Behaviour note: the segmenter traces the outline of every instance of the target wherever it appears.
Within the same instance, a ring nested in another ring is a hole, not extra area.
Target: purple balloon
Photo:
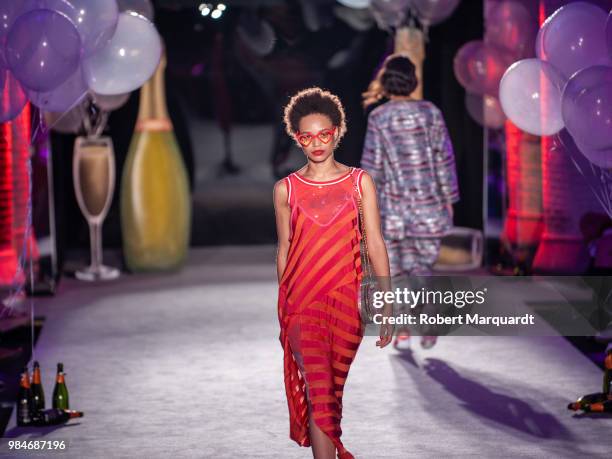
[[[584,156],[588,160],[595,165],[604,169],[612,169],[612,149],[597,150],[591,149],[579,144],[570,134],[567,129],[562,129],[557,136],[558,140],[563,146],[566,151],[570,154],[574,152],[578,152]]]
[[[593,66],[575,73],[565,86],[562,96],[562,114],[566,127],[578,145],[590,150],[607,150],[612,149],[612,66]]]
[[[32,103],[44,111],[59,112],[63,112],[70,109],[80,101],[86,95],[88,88],[84,78],[80,66],[66,81],[51,91],[47,92],[40,92],[29,90],[26,91],[29,98]]]
[[[5,122],[14,119],[24,108],[28,100],[25,93],[17,79],[13,76],[11,72],[5,69],[6,70],[0,70],[0,122]]]
[[[65,14],[70,18],[74,17],[74,7],[66,0],[0,0],[0,68],[9,68],[5,55],[5,48],[7,36],[16,19],[27,12],[37,9],[48,9]]]
[[[499,88],[499,83],[505,71],[512,62],[511,57],[502,49],[492,45],[488,45],[479,40],[469,42],[462,46],[457,53],[454,60],[454,71],[458,80],[465,88],[469,92],[476,94],[486,94],[497,97]]]
[[[451,15],[459,4],[460,0],[412,0],[412,6],[422,22],[427,25],[434,25],[443,21]]]
[[[525,6],[521,3],[514,1],[503,1],[493,4],[485,19],[486,27],[485,42],[508,50],[516,60],[533,56],[535,40],[537,32],[537,21],[531,15]]]
[[[473,119],[482,126],[493,129],[499,129],[503,127],[506,119],[498,99],[494,97],[486,95],[473,94],[465,92],[465,103],[468,112]]]
[[[119,8],[119,12],[130,11],[135,12],[147,18],[152,22],[154,21],[154,8],[150,0],[116,0]]]
[[[75,14],[70,16],[77,28],[81,37],[83,44],[83,56],[88,57],[92,55],[97,51],[106,46],[115,33],[119,17],[118,5],[116,0],[67,0],[74,8]]]
[[[30,11],[20,16],[13,25],[7,38],[6,49],[7,60],[12,71],[23,86],[34,91],[47,92],[57,87],[76,71],[80,60],[81,40],[75,27],[65,15],[49,10],[39,9]]]
[[[597,6],[586,2],[575,2],[563,6],[557,10],[542,24],[536,39],[536,53],[539,58],[549,62],[557,68],[568,78],[581,69],[595,65],[611,65],[606,45],[605,30],[607,16],[606,12]]]

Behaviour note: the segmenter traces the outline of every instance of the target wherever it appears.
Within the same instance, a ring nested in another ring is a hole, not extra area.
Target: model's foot
[[[421,339],[421,347],[424,349],[429,349],[433,347],[436,344],[437,340],[437,336],[432,336],[428,335],[426,336],[422,336]]]
[[[400,330],[396,336],[393,343],[394,348],[400,351],[409,350],[410,348],[410,340],[411,336],[409,330]]]

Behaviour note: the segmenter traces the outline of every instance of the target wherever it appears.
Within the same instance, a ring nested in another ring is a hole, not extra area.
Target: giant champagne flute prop
[[[79,206],[89,225],[90,232],[91,264],[86,268],[76,271],[75,276],[81,280],[91,281],[115,279],[119,276],[119,270],[102,264],[102,239],[101,228],[110,206],[113,194],[115,182],[115,161],[112,140],[108,137],[79,137],[75,140],[73,163],[73,177],[75,192]]]

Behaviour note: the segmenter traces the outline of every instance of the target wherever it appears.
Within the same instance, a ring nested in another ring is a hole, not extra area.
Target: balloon
[[[550,135],[554,134],[564,127],[561,111],[561,94],[566,80],[560,72],[549,63],[534,58],[518,61],[509,67],[504,74],[500,83],[500,102],[505,115],[517,126],[524,131],[536,135]]]
[[[492,45],[488,45],[479,40],[469,42],[463,45],[457,53],[454,59],[454,72],[457,79],[465,88],[469,92],[477,94],[488,94],[496,97],[498,93],[500,79],[506,69],[512,62],[511,57],[503,50]]]
[[[138,88],[152,76],[160,60],[162,49],[161,40],[157,31],[152,23],[142,16],[135,13],[124,13],[120,14],[116,32],[110,42],[96,54],[83,60],[83,68],[89,88],[100,95],[116,95],[130,92]]]
[[[575,2],[563,6],[554,12],[542,25],[537,35],[536,42],[536,53],[538,58],[549,62],[557,68],[568,78],[581,69],[595,65],[610,65],[611,63],[606,46],[605,33],[605,28],[607,16],[604,10],[592,4],[584,2]]]
[[[154,19],[154,10],[153,6],[149,0],[117,0],[118,7],[120,12],[124,12],[124,11],[137,13],[145,17],[151,21],[155,20]]]
[[[427,25],[433,25],[441,22],[448,18],[454,11],[461,0],[412,0],[412,6],[420,20]]]
[[[535,39],[537,32],[537,23],[523,4],[516,1],[502,1],[498,3],[494,3],[485,19],[486,30],[485,37],[485,43],[491,44],[508,50],[516,60],[533,56],[534,51]]]
[[[5,122],[14,119],[24,108],[28,100],[26,95],[20,84],[10,71],[6,70],[0,70],[0,122]]]
[[[384,29],[391,27],[397,27],[401,25],[406,17],[406,13],[411,4],[411,0],[371,0],[371,10],[379,26]]]
[[[102,95],[93,93],[93,100],[96,106],[97,106],[102,110],[110,112],[119,108],[126,104],[129,99],[131,93],[122,94],[114,95]]]
[[[577,144],[591,150],[597,150],[612,149],[612,66],[593,66],[576,72],[568,82],[562,93],[562,114],[565,125]]]
[[[466,92],[465,97],[465,102],[467,110],[471,117],[482,126],[493,129],[499,129],[503,127],[506,119],[498,99],[494,97],[486,95],[471,94]]]
[[[80,66],[66,81],[56,88],[48,92],[40,92],[29,90],[25,91],[32,103],[41,109],[45,111],[63,112],[71,108],[83,98],[86,94],[88,89],[82,74]]]
[[[106,45],[112,37],[115,32],[119,14],[116,0],[67,0],[74,8],[75,13],[71,17],[81,36],[83,44],[83,54],[85,57],[90,56],[95,53]]]
[[[352,8],[356,8],[360,9],[363,8],[367,8],[371,5],[371,0],[338,0],[339,3],[345,6]]]
[[[19,16],[11,28],[8,35],[5,49],[7,61],[16,78],[27,88],[36,91],[47,92],[57,87],[76,71],[80,60],[81,40],[75,27],[65,15],[50,10],[36,9]]]
[[[612,169],[612,149],[596,150],[590,149],[576,142],[576,139],[571,136],[567,129],[563,129],[557,134],[557,139],[568,153],[579,152],[592,163],[604,169]]]

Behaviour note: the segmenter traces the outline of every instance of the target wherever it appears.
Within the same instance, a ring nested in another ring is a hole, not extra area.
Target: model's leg
[[[336,455],[336,448],[331,440],[316,424],[313,418],[313,413],[310,394],[306,376],[301,345],[301,326],[299,317],[292,320],[288,329],[288,333],[291,349],[300,371],[306,384],[306,398],[308,406],[309,428],[310,438],[313,456],[316,459],[335,459]]]

